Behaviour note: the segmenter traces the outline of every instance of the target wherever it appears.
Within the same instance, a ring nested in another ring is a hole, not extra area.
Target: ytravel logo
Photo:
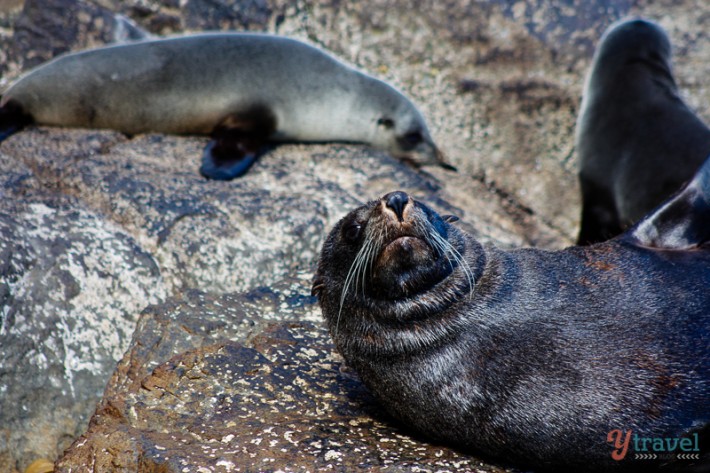
[[[611,458],[617,461],[625,460],[629,451],[633,452],[633,460],[666,460],[670,459],[685,460],[696,460],[700,458],[699,434],[695,433],[688,437],[678,438],[648,437],[641,437],[630,430],[624,431],[615,428],[607,434],[607,442],[612,444]]]

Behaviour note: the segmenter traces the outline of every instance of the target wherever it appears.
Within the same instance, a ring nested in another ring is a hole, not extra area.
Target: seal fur
[[[576,146],[578,153],[583,206],[578,244],[587,244],[605,240],[618,234],[636,222],[687,183],[710,153],[710,130],[682,99],[672,72],[670,40],[662,28],[652,22],[641,19],[617,22],[605,32],[598,47],[588,76],[577,126]]]
[[[615,428],[643,437],[680,438],[707,427],[710,420],[710,291],[710,222],[707,218],[710,198],[710,161],[687,188],[636,227],[616,239],[588,247],[572,247],[559,251],[524,249],[507,251],[482,244],[424,205],[401,191],[392,193],[350,212],[333,228],[323,246],[313,288],[337,349],[388,411],[399,420],[430,438],[520,467],[559,471],[654,470],[664,462],[612,460],[613,445],[606,440]],[[675,232],[680,222],[694,232]],[[700,467],[710,466],[708,457]]]
[[[421,113],[403,94],[388,84],[347,66],[322,50],[293,39],[265,34],[239,33],[208,33],[160,39],[149,39],[64,55],[29,72],[10,86],[0,100],[0,126],[6,136],[30,122],[46,125],[116,129],[128,134],[151,132],[186,134],[211,134],[213,138],[205,154],[201,171],[210,178],[227,179],[240,175],[251,165],[267,140],[313,142],[339,141],[366,143],[419,165],[436,163],[448,168],[434,143]]]

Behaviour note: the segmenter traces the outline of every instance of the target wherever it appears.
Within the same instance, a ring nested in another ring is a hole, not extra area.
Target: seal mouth
[[[402,235],[396,237],[388,243],[385,244],[378,256],[374,268],[391,265],[395,261],[399,263],[399,266],[407,266],[411,267],[420,264],[424,264],[432,259],[434,253],[430,245],[421,237],[410,235]]]
[[[405,234],[405,235],[398,236],[394,238],[388,243],[384,245],[383,251],[385,251],[389,248],[396,245],[407,245],[411,244],[413,240],[424,241],[423,239],[417,236]]]

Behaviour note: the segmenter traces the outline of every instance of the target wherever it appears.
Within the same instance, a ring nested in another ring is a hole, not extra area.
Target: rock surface
[[[585,74],[598,36],[610,22],[629,14],[642,14],[662,23],[676,46],[676,72],[687,99],[703,115],[710,116],[710,47],[704,25],[710,13],[707,3],[681,0],[672,4],[575,0],[562,7],[538,0],[510,2],[371,0],[366,2],[258,0],[95,0],[0,0],[0,88],[24,71],[60,53],[108,43],[117,35],[116,14],[124,15],[154,34],[210,29],[246,29],[275,32],[305,39],[402,88],[423,109],[437,141],[460,172],[455,174],[436,168],[415,171],[382,153],[358,145],[283,145],[268,153],[244,178],[231,182],[206,181],[196,172],[205,138],[147,135],[128,138],[112,131],[30,128],[0,144],[0,418],[0,473],[22,471],[37,457],[56,458],[82,433],[58,465],[60,471],[124,469],[128,471],[209,471],[272,470],[497,471],[464,454],[418,440],[388,421],[333,351],[308,291],[317,253],[329,227],[357,204],[398,188],[414,194],[443,212],[459,214],[468,229],[499,245],[561,247],[575,237],[579,208],[573,145],[574,124]]]
[[[57,471],[102,471],[120,467],[128,471],[355,471],[366,469],[395,472],[413,468],[455,471],[472,470],[483,466],[478,460],[445,448],[428,445],[393,427],[357,378],[344,367],[319,319],[312,297],[302,297],[303,280],[289,279],[268,289],[264,288],[238,295],[212,296],[193,290],[180,300],[149,309],[142,315],[130,350],[118,366],[85,436],[78,440],[58,465]]]

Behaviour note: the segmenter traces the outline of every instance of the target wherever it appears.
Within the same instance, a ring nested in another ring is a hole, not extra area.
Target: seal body
[[[641,438],[682,438],[710,423],[710,249],[705,245],[710,233],[710,219],[694,220],[694,212],[707,213],[710,199],[710,179],[674,201],[676,205],[646,219],[642,228],[605,243],[556,251],[521,249],[509,251],[482,245],[430,209],[401,192],[391,193],[348,214],[335,226],[324,244],[313,286],[337,349],[392,416],[431,438],[518,466],[557,471],[655,470],[661,463],[633,461],[633,451],[624,461],[611,458],[616,445],[608,442],[612,431],[632,432]],[[669,229],[662,226],[674,221],[696,229],[664,240],[657,237]],[[698,192],[709,199],[699,203]],[[669,247],[653,247],[655,241]],[[709,163],[703,178],[710,176]]]
[[[597,49],[586,85],[576,131],[576,144],[579,160],[579,173],[583,202],[581,225],[578,243],[587,244],[605,240],[618,234],[636,222],[689,181],[710,152],[710,130],[681,98],[672,71],[670,42],[664,31],[652,22],[636,19],[613,24],[603,36]]]
[[[31,71],[9,87],[0,103],[8,116],[4,120],[0,110],[0,126],[16,117],[29,117],[37,124],[77,127],[111,128],[130,134],[153,132],[187,134],[212,134],[216,142],[208,150],[209,162],[204,163],[203,170],[216,175],[221,171],[230,174],[231,162],[256,153],[265,140],[288,141],[340,141],[366,143],[421,164],[441,162],[441,156],[433,142],[421,113],[406,97],[388,84],[348,67],[322,50],[292,39],[264,34],[232,33],[212,33],[133,42],[65,55]]]

